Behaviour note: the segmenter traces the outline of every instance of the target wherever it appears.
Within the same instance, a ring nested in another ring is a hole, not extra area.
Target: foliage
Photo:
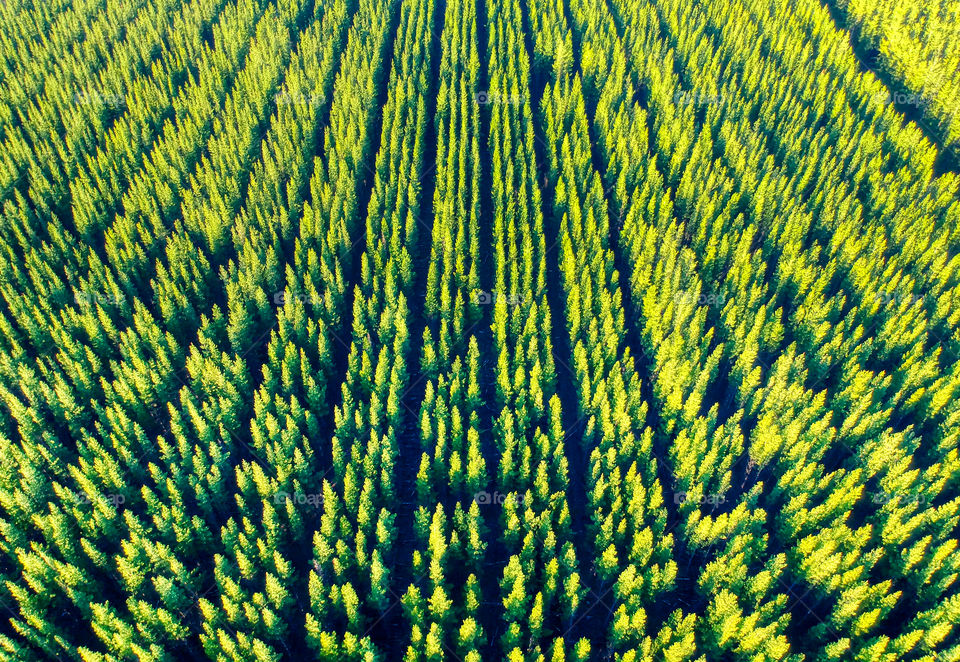
[[[956,7],[950,3],[821,1],[467,0],[15,0],[0,5],[0,439],[0,659],[22,660],[516,660],[932,661],[960,659],[958,524],[960,520],[960,182],[939,157],[956,139]],[[905,93],[923,99],[915,125],[889,99]],[[888,90],[861,58],[871,50],[898,90]]]

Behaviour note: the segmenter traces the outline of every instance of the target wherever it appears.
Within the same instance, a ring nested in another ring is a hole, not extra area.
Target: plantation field
[[[960,59],[960,0],[5,0],[0,18],[0,660],[104,662],[252,661],[569,662],[960,661]]]

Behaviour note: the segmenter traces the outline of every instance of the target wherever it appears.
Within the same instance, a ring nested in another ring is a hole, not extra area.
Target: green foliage
[[[960,354],[960,182],[942,153],[956,143],[956,8],[949,2],[610,0],[499,0],[477,4],[463,0],[19,0],[0,4],[0,600],[0,658],[22,660],[408,660],[927,661],[959,659]],[[870,72],[872,49],[894,91]]]

